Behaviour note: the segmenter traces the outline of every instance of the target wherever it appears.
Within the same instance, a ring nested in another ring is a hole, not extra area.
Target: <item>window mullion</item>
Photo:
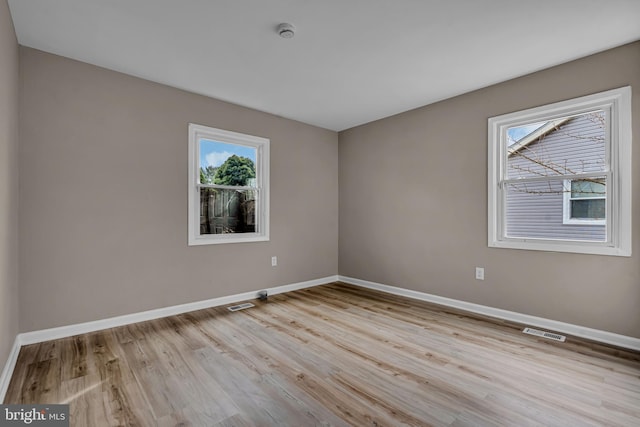
[[[199,188],[197,189],[206,188],[210,188],[227,190],[248,191],[256,191],[260,188],[258,187],[244,186],[232,186],[213,184],[205,184],[199,183],[195,185]]]
[[[506,178],[501,181],[502,186],[503,185],[515,183],[540,182],[554,181],[571,180],[576,180],[588,178],[594,178],[603,177],[609,178],[610,172],[604,171],[599,172],[594,172],[578,174],[568,175],[557,175],[537,177],[510,178]]]

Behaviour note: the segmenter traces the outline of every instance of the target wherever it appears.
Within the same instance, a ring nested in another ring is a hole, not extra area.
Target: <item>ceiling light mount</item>
[[[277,33],[278,33],[280,37],[288,39],[293,38],[295,34],[295,28],[292,24],[288,23],[282,23],[278,25],[277,29]]]

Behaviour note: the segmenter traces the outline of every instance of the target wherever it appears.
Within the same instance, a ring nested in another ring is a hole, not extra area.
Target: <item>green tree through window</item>
[[[218,185],[243,186],[247,185],[250,179],[256,177],[255,166],[253,161],[246,157],[241,157],[236,155],[232,155],[219,167],[215,173],[214,183]]]

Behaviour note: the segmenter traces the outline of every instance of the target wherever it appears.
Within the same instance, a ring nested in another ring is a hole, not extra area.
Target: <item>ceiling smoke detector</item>
[[[280,37],[289,39],[294,37],[295,33],[295,28],[292,24],[286,23],[282,23],[277,27],[277,31],[280,36]]]

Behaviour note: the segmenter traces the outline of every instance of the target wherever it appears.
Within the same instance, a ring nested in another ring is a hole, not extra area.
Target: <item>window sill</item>
[[[497,248],[554,252],[570,253],[630,257],[631,255],[631,248],[618,247],[602,242],[559,241],[557,242],[547,240],[527,239],[494,240],[489,242],[489,247]]]
[[[221,235],[204,236],[194,237],[190,237],[188,244],[190,246],[210,245],[221,244],[245,243],[269,241],[269,236],[258,234],[244,234],[241,238],[237,235],[227,234]]]

